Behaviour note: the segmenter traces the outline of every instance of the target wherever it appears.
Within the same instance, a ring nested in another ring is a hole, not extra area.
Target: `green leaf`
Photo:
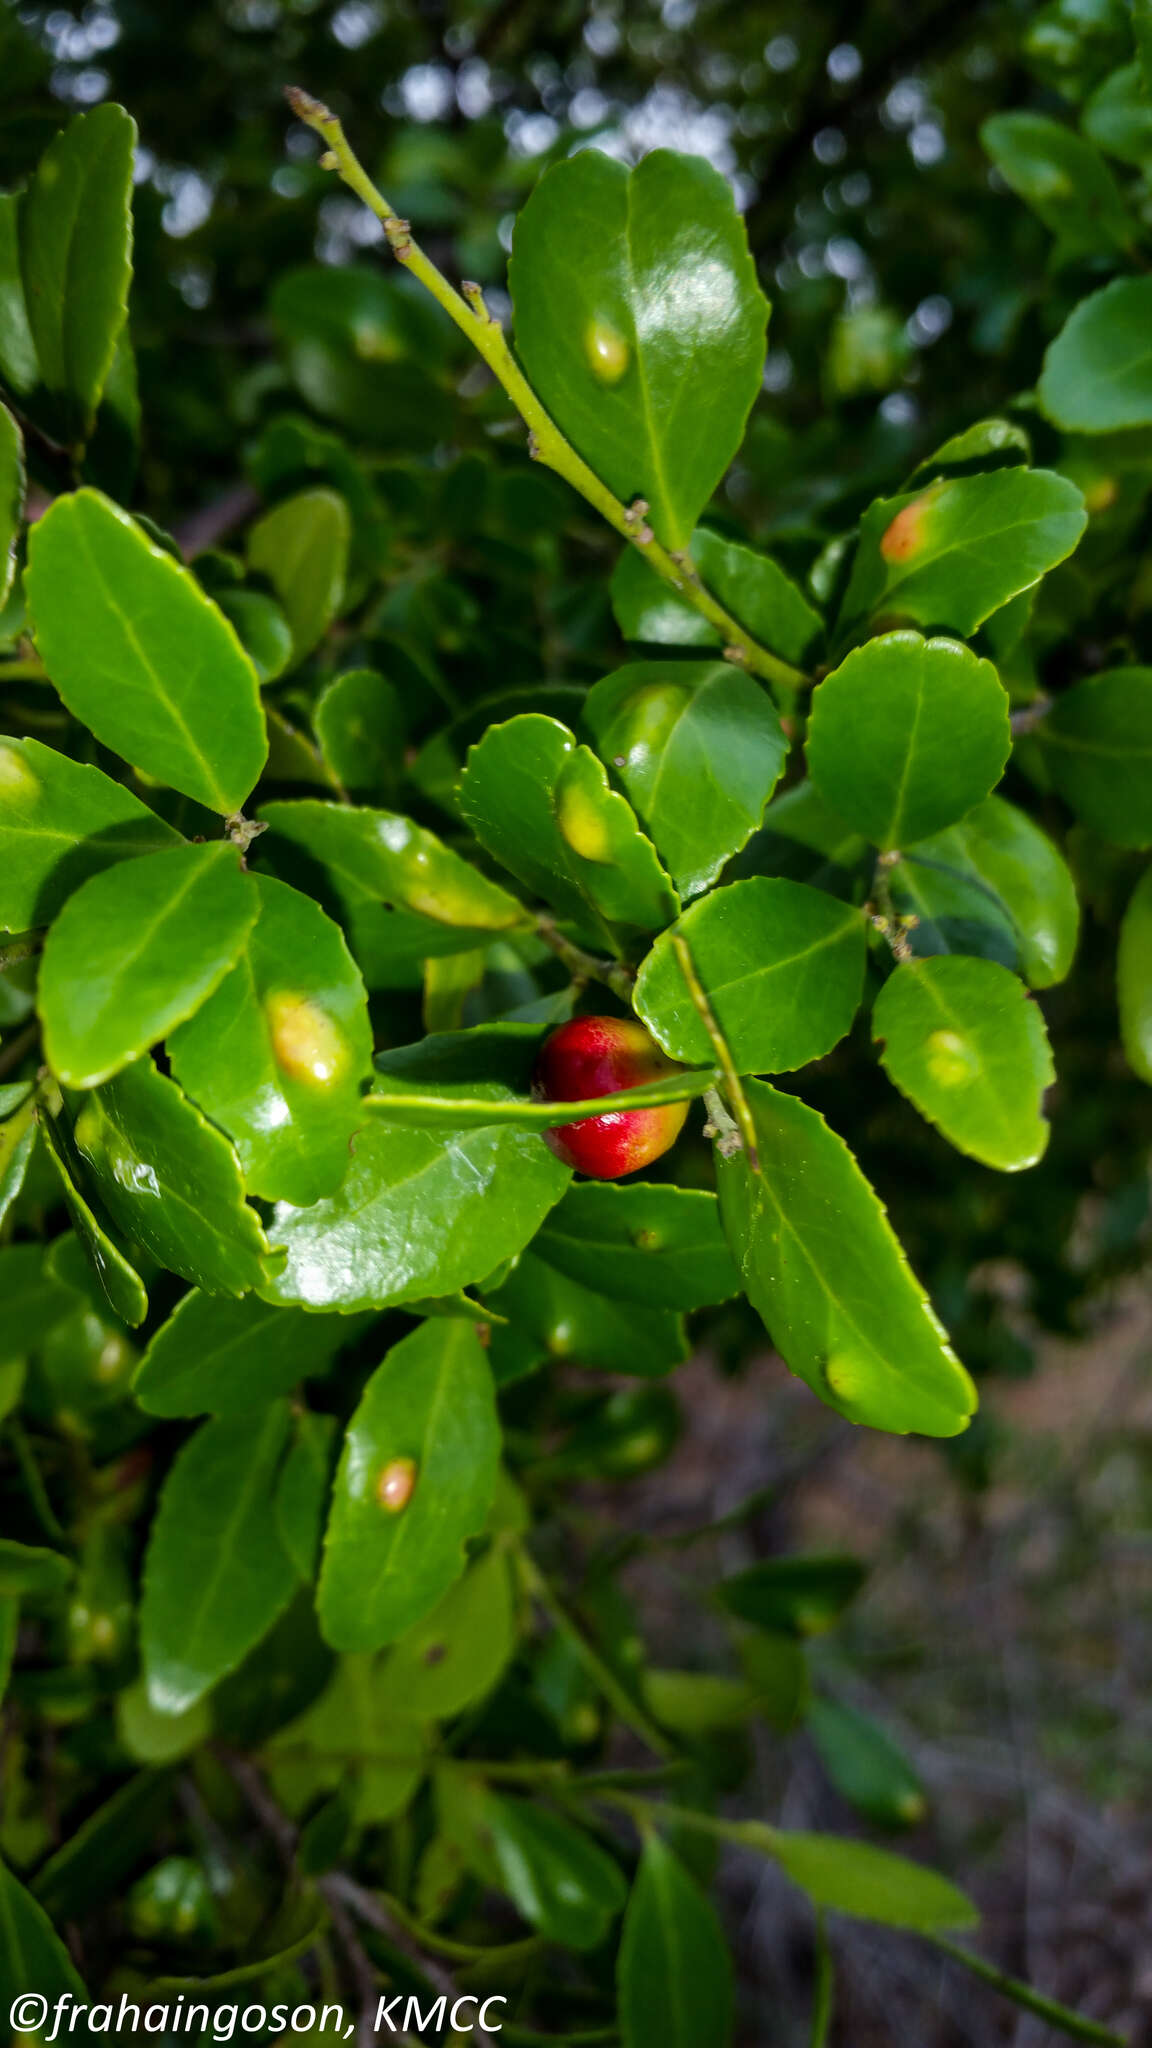
[[[325,1372],[336,1352],[364,1326],[353,1319],[307,1315],[302,1311],[274,1307],[250,1295],[236,1301],[194,1291],[185,1296],[150,1341],[136,1372],[133,1389],[138,1404],[149,1414],[172,1417],[208,1414],[231,1417],[243,1414],[295,1389],[303,1379]]]
[[[1152,1084],[1152,868],[1143,875],[1126,909],[1121,927],[1118,952],[1118,991],[1121,1037],[1127,1059],[1134,1072]]]
[[[1152,424],[1152,277],[1118,278],[1079,303],[1047,351],[1037,390],[1042,410],[1055,424],[1073,432],[1104,433]]]
[[[494,1496],[501,1440],[490,1368],[474,1329],[461,1321],[431,1318],[392,1348],[372,1376],[349,1425],[333,1495],[318,1594],[318,1613],[325,1638],[338,1650],[370,1650],[397,1639],[436,1605],[464,1569],[465,1543],[482,1529]]]
[[[5,737],[0,743],[0,790],[4,799],[0,821],[0,928],[16,932],[50,924],[73,890],[89,878],[120,861],[181,843],[179,835],[127,790],[94,767],[80,764],[34,740]]]
[[[1031,586],[1074,550],[1085,528],[1086,516],[1081,492],[1067,478],[1048,471],[1014,467],[932,484],[924,491],[876,501],[862,517],[859,546],[843,608],[843,620],[852,622],[872,613],[966,636],[1014,596]]]
[[[22,194],[0,192],[0,376],[17,399],[27,400],[34,391],[39,379],[39,366],[29,323],[20,265],[19,228]]]
[[[1038,113],[1021,111],[995,115],[983,123],[981,140],[1003,178],[1059,239],[1059,253],[1065,260],[1078,256],[1097,257],[1109,244],[1115,252],[1130,251],[1138,231],[1112,175],[1092,143],[1062,123]]]
[[[271,878],[250,876],[260,913],[246,933],[235,965],[207,1002],[173,1034],[168,1048],[173,1070],[188,1094],[233,1139],[250,1192],[304,1206],[336,1190],[350,1162],[350,1141],[360,1115],[361,1082],[372,1072],[372,1038],[363,983],[340,930],[311,898]]]
[[[32,530],[25,585],[39,651],[64,704],[99,740],[135,767],[224,815],[237,811],[257,781],[267,754],[267,739],[255,672],[231,626],[188,571],[103,494],[89,488],[58,498]]]
[[[46,1597],[58,1594],[68,1585],[75,1573],[70,1559],[53,1550],[24,1544],[7,1538],[0,1538],[0,1596],[26,1595]]]
[[[224,839],[211,844],[185,845],[124,862],[91,877],[71,896],[47,935],[37,993],[48,1065],[64,1084],[77,1088],[94,1087],[107,1080],[190,1015],[217,989],[240,955],[261,906],[255,885],[234,845]]]
[[[448,848],[431,832],[392,812],[305,800],[263,804],[262,815],[270,829],[261,849],[268,848],[279,868],[281,852],[289,856],[284,878],[306,886],[318,869],[332,878],[335,909],[347,927],[351,947],[370,987],[408,985],[425,958],[469,951],[524,923],[526,914],[516,899]]]
[[[281,1471],[276,1496],[276,1518],[281,1541],[301,1580],[310,1587],[316,1575],[332,1470],[334,1440],[337,1428],[336,1417],[302,1411],[294,1417],[292,1443]]]
[[[865,926],[860,910],[798,882],[756,876],[714,891],[686,912],[672,929],[688,943],[696,970],[740,1072],[785,1072],[825,1055],[849,1029],[861,997],[865,957]],[[659,1043],[673,1057],[700,1064],[711,1057],[712,1045],[685,981],[669,933],[662,934],[642,964],[634,993],[635,1008]]]
[[[15,549],[23,512],[25,481],[22,435],[15,421],[7,410],[0,404],[0,607],[4,603],[12,584],[16,566]]]
[[[52,1118],[41,1108],[40,1125],[47,1150],[61,1185],[65,1204],[78,1239],[113,1312],[130,1327],[138,1327],[148,1314],[148,1299],[144,1284],[117,1238],[111,1223],[96,1207],[81,1186],[85,1170],[64,1120]]]
[[[596,931],[603,921],[650,930],[661,928],[679,910],[678,899],[650,841],[642,833],[628,800],[610,789],[604,765],[562,723],[540,714],[525,714],[489,728],[481,742],[470,749],[458,796],[460,811],[482,845],[534,893],[564,915]]]
[[[64,1993],[82,2004],[88,1997],[67,1950],[40,1904],[0,1861],[0,2001],[7,2016],[14,1999],[32,1989],[42,1996],[50,2009]]]
[[[278,679],[290,665],[293,652],[292,631],[281,607],[261,590],[223,588],[211,593],[220,610],[232,625],[262,684]]]
[[[274,1402],[255,1415],[205,1422],[179,1451],[161,1493],[145,1559],[139,1642],[151,1706],[172,1715],[186,1711],[238,1663],[265,1635],[291,1599],[297,1574],[278,1537],[275,1513],[275,1482],[289,1434],[290,1411],[286,1403]]]
[[[155,1830],[165,1824],[171,1795],[171,1775],[162,1771],[139,1771],[124,1782],[89,1815],[38,1870],[35,1882],[36,1895],[50,1913],[65,1921],[79,1919],[102,1888],[117,1888],[147,1852]]]
[[[1042,1097],[1056,1076],[1043,1017],[1015,975],[994,961],[953,956],[901,963],[885,984],[873,1011],[873,1036],[881,1045],[881,1062],[892,1081],[953,1146],[992,1167],[1011,1172],[1037,1163],[1046,1149],[1050,1130],[1042,1114]]]
[[[168,1269],[213,1294],[240,1295],[262,1283],[268,1246],[256,1212],[246,1205],[239,1164],[232,1146],[146,1057],[133,1064],[80,1102],[74,1128],[75,1144],[114,1223]]]
[[[749,1824],[744,1838],[763,1848],[818,1908],[842,1912],[868,1921],[921,1933],[977,1925],[979,1912],[968,1897],[939,1874],[919,1864],[855,1840],[828,1835],[782,1831]]]
[[[513,1655],[517,1639],[511,1568],[507,1553],[499,1544],[493,1544],[427,1615],[401,1636],[389,1653],[381,1673],[379,1699],[381,1714],[406,1714],[421,1720],[445,1720],[488,1695]]]
[[[774,707],[762,687],[725,663],[652,662],[628,665],[594,685],[584,712],[602,758],[612,764],[683,897],[693,897],[715,881],[726,861],[744,845],[757,826],[785,763],[789,746]]]
[[[330,1686],[308,1711],[278,1731],[265,1750],[271,1787],[279,1800],[294,1810],[311,1805],[318,1792],[349,1788],[353,1822],[361,1827],[387,1822],[405,1810],[426,1768],[426,1741],[423,1729],[413,1717],[393,1715],[382,1725],[380,1660],[367,1656],[344,1657]]]
[[[550,1265],[543,1247],[523,1253],[507,1281],[488,1299],[511,1323],[518,1336],[527,1332],[543,1353],[586,1368],[644,1376],[661,1376],[685,1360],[689,1349],[681,1317],[666,1308],[650,1308],[639,1318],[633,1307],[605,1297],[596,1284],[586,1287]],[[504,1346],[498,1330],[493,1339],[493,1358],[499,1375]]]
[[[986,796],[1003,772],[1011,747],[1008,700],[994,667],[957,642],[902,632],[886,634],[853,651],[813,694],[806,747],[809,770],[819,792],[848,825],[884,849],[910,845],[957,821]]]
[[[1152,158],[1152,106],[1144,88],[1140,65],[1134,61],[1112,73],[1089,98],[1082,111],[1081,123],[1084,134],[1100,149],[1126,163],[1139,167]]]
[[[754,638],[788,662],[802,669],[814,658],[823,634],[823,621],[790,577],[768,556],[703,526],[692,537],[690,552],[704,585]],[[681,646],[723,646],[722,632],[650,567],[641,551],[629,545],[619,559],[611,581],[612,609],[623,636],[630,641]]]
[[[921,1782],[903,1753],[881,1727],[865,1715],[838,1702],[816,1698],[809,1709],[806,1725],[832,1784],[863,1816],[888,1828],[910,1827],[923,1819],[928,1802]]]
[[[494,1859],[498,1880],[522,1917],[548,1940],[580,1952],[598,1948],[626,1901],[627,1887],[618,1866],[583,1828],[539,1805],[520,1799],[508,1799],[489,1791],[483,1796],[482,1811],[488,1855]]]
[[[303,492],[277,505],[253,525],[248,538],[248,558],[251,569],[266,575],[282,606],[291,631],[293,662],[298,664],[316,647],[339,611],[344,596],[350,536],[350,521],[346,502],[334,490],[319,488]]]
[[[759,289],[744,230],[726,181],[703,160],[656,149],[631,170],[597,150],[586,150],[550,168],[515,222],[509,281],[514,304],[516,350],[530,383],[577,450],[620,499],[645,498],[652,531],[670,549],[687,547],[698,517],[739,447],[747,416],[760,388],[768,307]]]
[[[1035,731],[1053,784],[1081,819],[1110,844],[1138,848],[1152,846],[1152,667],[1123,667],[1094,676],[1060,695]]]
[[[1063,980],[1071,967],[1079,930],[1079,902],[1067,864],[1049,837],[1022,811],[999,796],[991,796],[948,831],[919,842],[892,870],[893,895],[898,907],[921,912],[921,927],[910,935],[918,951],[924,935],[924,884],[957,880],[961,893],[954,898],[960,918],[955,944],[922,949],[985,953],[985,946],[974,940],[973,924],[993,924],[1006,933],[1012,953],[987,952],[1018,966],[1032,987],[1045,988]]]
[[[950,1436],[964,1430],[975,1406],[975,1392],[909,1267],[878,1199],[846,1145],[813,1109],[761,1082],[745,1084],[756,1127],[760,1172],[753,1171],[743,1150],[716,1162],[722,1216],[749,1296],[786,1362],[820,1398],[855,1422],[902,1433]]]
[[[313,725],[326,763],[341,786],[355,799],[392,794],[404,772],[405,729],[401,695],[396,686],[372,669],[355,669],[336,678],[322,693],[313,711]]]
[[[536,1133],[489,1126],[458,1133],[441,1133],[375,1121],[359,1133],[347,1175],[337,1193],[304,1209],[279,1204],[270,1226],[271,1242],[286,1249],[286,1263],[260,1289],[267,1300],[343,1312],[450,1294],[481,1279],[525,1246],[571,1177]]]
[[[713,1906],[658,1835],[648,1833],[624,1920],[616,1972],[622,2048],[725,2048],[731,2037],[733,2001],[733,1970],[726,1940]]]
[[[126,317],[131,271],[132,231],[131,203],[136,125],[122,108],[109,102],[73,119],[45,150],[22,206],[20,229],[23,280],[28,322],[37,353],[41,381],[50,396],[59,435],[70,443],[83,442],[93,422]]]
[[[722,1606],[737,1617],[771,1633],[803,1639],[830,1631],[867,1579],[867,1567],[853,1556],[829,1554],[768,1559],[720,1581],[716,1592]]]
[[[660,1184],[575,1183],[547,1218],[535,1241],[535,1249],[560,1273],[600,1293],[647,1308],[688,1311],[727,1300],[740,1289],[740,1280],[722,1229],[716,1197],[709,1192]]]
[[[392,447],[431,450],[438,440],[449,440],[457,426],[457,414],[439,376],[458,346],[453,330],[419,287],[413,288],[406,279],[385,277],[379,267],[321,265],[292,270],[276,278],[270,300],[271,317],[284,340],[289,369],[299,390],[318,413],[347,427],[359,438]]]

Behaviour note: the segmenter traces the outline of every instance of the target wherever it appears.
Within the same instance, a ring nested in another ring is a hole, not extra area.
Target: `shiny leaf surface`
[[[1026,813],[997,795],[974,807],[955,827],[921,841],[893,871],[893,891],[897,906],[920,913],[921,924],[911,937],[916,950],[985,953],[986,945],[976,942],[974,927],[992,925],[1004,933],[1012,949],[1007,964],[1017,965],[1032,986],[1040,989],[1063,981],[1072,964],[1079,930],[1079,906],[1072,876],[1057,847]],[[924,884],[955,879],[960,886],[954,902],[957,921],[952,944],[926,946]],[[1006,957],[988,948],[987,957]]]
[[[326,1372],[335,1353],[364,1326],[356,1319],[307,1315],[300,1311],[274,1307],[250,1295],[236,1301],[195,1291],[188,1293],[152,1338],[137,1369],[133,1390],[136,1401],[147,1413],[169,1417],[201,1415],[238,1416],[292,1391],[303,1379]]]
[[[180,844],[179,835],[126,789],[94,767],[80,764],[31,738],[4,738],[0,743],[0,927],[17,932],[50,923],[73,890],[93,875],[124,859]]]
[[[1071,432],[1104,433],[1152,424],[1152,277],[1118,278],[1079,303],[1047,351],[1037,394],[1046,416]]]
[[[726,1300],[739,1290],[740,1280],[722,1229],[716,1197],[707,1191],[644,1183],[620,1184],[584,1182],[574,1184],[545,1221],[534,1247],[561,1274],[613,1299],[649,1308],[688,1311]]]
[[[622,2048],[697,2048],[704,2043],[724,2048],[732,2036],[733,1971],[727,1943],[716,1912],[670,1848],[653,1832],[645,1839],[639,1867],[625,1916],[617,1966]]]
[[[339,611],[345,590],[350,534],[349,512],[345,502],[335,491],[321,488],[303,492],[275,506],[253,525],[247,542],[250,567],[268,579],[281,604],[291,632],[293,664],[298,664],[314,649]]]
[[[814,657],[823,635],[823,621],[792,579],[768,556],[703,526],[694,533],[689,550],[705,587],[764,646],[793,665],[804,668]],[[611,582],[612,608],[624,638],[635,642],[708,647],[724,645],[722,633],[648,566],[642,552],[630,546],[621,556]]]

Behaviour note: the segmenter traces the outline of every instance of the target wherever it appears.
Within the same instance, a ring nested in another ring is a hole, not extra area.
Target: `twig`
[[[834,1968],[823,1912],[818,1910],[816,1918],[816,1961],[810,2048],[827,2048],[833,2012],[834,1986]]]
[[[539,937],[567,966],[576,981],[583,983],[590,979],[602,982],[630,1006],[636,971],[623,963],[606,960],[585,950],[566,937],[559,929],[554,918],[542,912],[536,919],[536,930]]]
[[[1103,2048],[1130,2048],[1125,2039],[1109,2028],[1075,2013],[1058,2002],[1048,1998],[974,1953],[940,1935],[927,1936],[935,1947],[1021,2007],[1043,2019],[1051,2026],[1073,2039],[1098,2044]]]
[[[693,1003],[708,1035],[724,1078],[724,1087],[739,1129],[750,1170],[759,1175],[760,1168],[754,1119],[731,1052],[697,973],[688,944],[681,934],[673,931],[670,936],[676,958]]]
[[[437,1992],[443,1994],[452,2006],[459,1995],[455,1981],[439,1963],[428,1957],[404,1927],[386,1911],[376,1895],[342,1873],[334,1872],[321,1880],[320,1888],[334,1916],[346,1907],[407,1957],[423,1974]],[[474,2028],[474,2040],[484,2048],[498,2048],[495,2038],[476,2021]]]
[[[626,541],[635,546],[656,574],[720,631],[726,654],[766,680],[794,687],[807,681],[806,675],[763,647],[704,587],[690,559],[678,557],[656,540],[638,507],[626,506],[613,494],[565,438],[533,390],[512,353],[499,322],[488,312],[480,286],[468,283],[458,293],[412,237],[409,223],[398,216],[370,179],[346,139],[340,120],[327,106],[296,87],[285,92],[293,113],[325,142],[322,166],[334,170],[382,223],[392,254],[432,295],[480,354],[528,426],[530,454],[568,481]]]

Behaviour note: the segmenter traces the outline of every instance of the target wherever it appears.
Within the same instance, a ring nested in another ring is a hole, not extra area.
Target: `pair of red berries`
[[[638,1022],[606,1016],[577,1017],[551,1034],[542,1047],[535,1069],[535,1087],[546,1100],[564,1102],[605,1096],[666,1077],[679,1070]],[[614,1180],[646,1166],[670,1149],[684,1125],[688,1103],[674,1102],[659,1107],[609,1113],[549,1129],[544,1138],[558,1158],[593,1179]]]

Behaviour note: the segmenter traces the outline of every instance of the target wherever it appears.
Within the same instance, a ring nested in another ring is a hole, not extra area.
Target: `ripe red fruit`
[[[574,1019],[549,1035],[538,1057],[534,1077],[536,1089],[546,1100],[567,1101],[604,1096],[679,1072],[639,1022],[607,1016],[587,1016]],[[543,1136],[555,1155],[591,1178],[613,1180],[641,1169],[666,1152],[677,1139],[687,1117],[688,1103],[670,1103],[659,1107],[610,1113],[549,1129]]]

